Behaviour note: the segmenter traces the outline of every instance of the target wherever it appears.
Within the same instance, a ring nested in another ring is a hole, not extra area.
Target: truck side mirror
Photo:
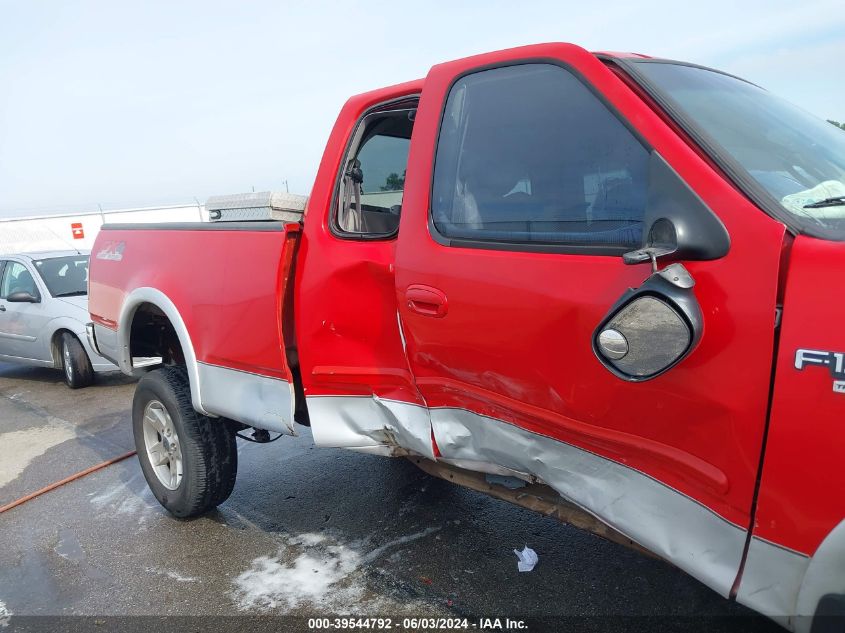
[[[650,156],[648,194],[644,222],[646,230],[643,248],[623,254],[623,261],[627,264],[651,262],[653,272],[657,272],[657,258],[670,257],[676,260],[709,260],[721,258],[730,251],[730,238],[724,225],[718,217],[657,152],[653,151]]]
[[[9,294],[6,298],[6,301],[13,303],[39,303],[41,299],[26,291],[18,291]]]
[[[703,328],[702,313],[693,291],[694,280],[681,263],[673,263],[662,270],[654,273],[637,289],[629,289],[612,308],[596,329],[593,338],[593,350],[600,362],[616,376],[630,382],[641,382],[660,375],[681,361],[694,349],[701,336]]]

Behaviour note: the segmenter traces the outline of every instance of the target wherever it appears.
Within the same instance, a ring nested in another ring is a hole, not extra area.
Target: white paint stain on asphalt
[[[200,582],[200,579],[192,576],[184,576],[175,571],[162,569],[153,567],[147,567],[146,572],[165,576],[177,582],[190,583]]]
[[[93,493],[89,493],[91,503],[98,506],[104,506],[122,497],[128,490],[127,486],[122,482],[111,487],[107,490],[97,494]]]
[[[8,432],[0,434],[0,488],[19,477],[26,467],[36,458],[42,455],[52,448],[77,436],[74,429],[70,424],[52,420],[47,425],[23,430]]]
[[[328,544],[324,536],[316,534],[305,534],[299,539],[290,539],[287,545],[281,547],[277,557],[264,556],[254,559],[250,568],[235,578],[235,602],[241,610],[274,610],[288,611],[307,604],[329,608],[333,605],[353,604],[360,598],[361,588],[354,586],[336,586],[360,566],[360,555],[354,550],[342,544]],[[329,593],[333,585],[335,590]]]
[[[332,542],[324,534],[308,533],[287,539],[280,549],[276,557],[264,556],[254,559],[250,568],[235,578],[233,597],[238,608],[242,610],[276,611],[287,612],[305,606],[316,606],[326,609],[345,611],[350,605],[360,603],[365,587],[354,583],[351,577],[358,568],[379,558],[390,549],[425,537],[441,529],[434,527],[390,541],[364,554],[355,548]]]
[[[12,613],[6,606],[4,602],[0,599],[0,628],[7,628],[11,620]]]
[[[148,519],[158,514],[159,505],[146,485],[141,486],[139,491],[135,492],[132,488],[138,488],[134,484],[139,475],[135,475],[127,482],[120,482],[97,494],[90,494],[90,502],[99,510],[107,510],[109,516],[130,515],[139,515],[139,526],[145,524]]]

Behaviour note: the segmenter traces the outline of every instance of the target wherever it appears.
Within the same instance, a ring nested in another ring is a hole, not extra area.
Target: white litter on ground
[[[0,434],[0,488],[19,477],[25,468],[36,458],[44,454],[51,448],[77,436],[73,427],[65,424],[51,422],[45,426],[10,432]]]
[[[167,577],[178,582],[192,583],[197,582],[201,582],[199,578],[188,576],[183,576],[177,572],[153,567],[149,567],[144,570],[150,573],[166,576]]]
[[[539,560],[537,553],[526,545],[522,551],[514,549],[513,551],[516,555],[518,559],[518,572],[531,572]]]
[[[11,619],[12,613],[8,609],[3,601],[0,601],[0,628],[4,628],[8,627]]]
[[[377,559],[389,549],[430,535],[440,528],[429,528],[420,532],[393,540],[363,554],[355,548],[332,542],[323,534],[307,533],[287,539],[280,549],[276,557],[264,556],[254,559],[249,569],[235,578],[233,596],[239,610],[277,611],[286,612],[308,605],[330,610],[348,609],[350,604],[359,604],[365,589],[363,585],[356,585],[350,577],[358,568]]]

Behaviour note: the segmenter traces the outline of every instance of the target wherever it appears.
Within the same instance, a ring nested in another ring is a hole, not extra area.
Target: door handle
[[[0,312],[5,312],[6,310],[6,309],[5,305],[0,305]]]
[[[418,284],[412,284],[406,289],[405,298],[409,309],[421,315],[436,318],[441,318],[445,316],[448,310],[448,304],[446,296],[441,290],[429,286]]]

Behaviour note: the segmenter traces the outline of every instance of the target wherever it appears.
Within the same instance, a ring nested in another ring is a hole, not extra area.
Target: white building
[[[103,223],[147,223],[208,221],[208,216],[204,205],[195,204],[111,210],[101,212],[75,213],[35,217],[13,218],[0,219],[0,255],[27,252],[74,249],[90,250]]]

